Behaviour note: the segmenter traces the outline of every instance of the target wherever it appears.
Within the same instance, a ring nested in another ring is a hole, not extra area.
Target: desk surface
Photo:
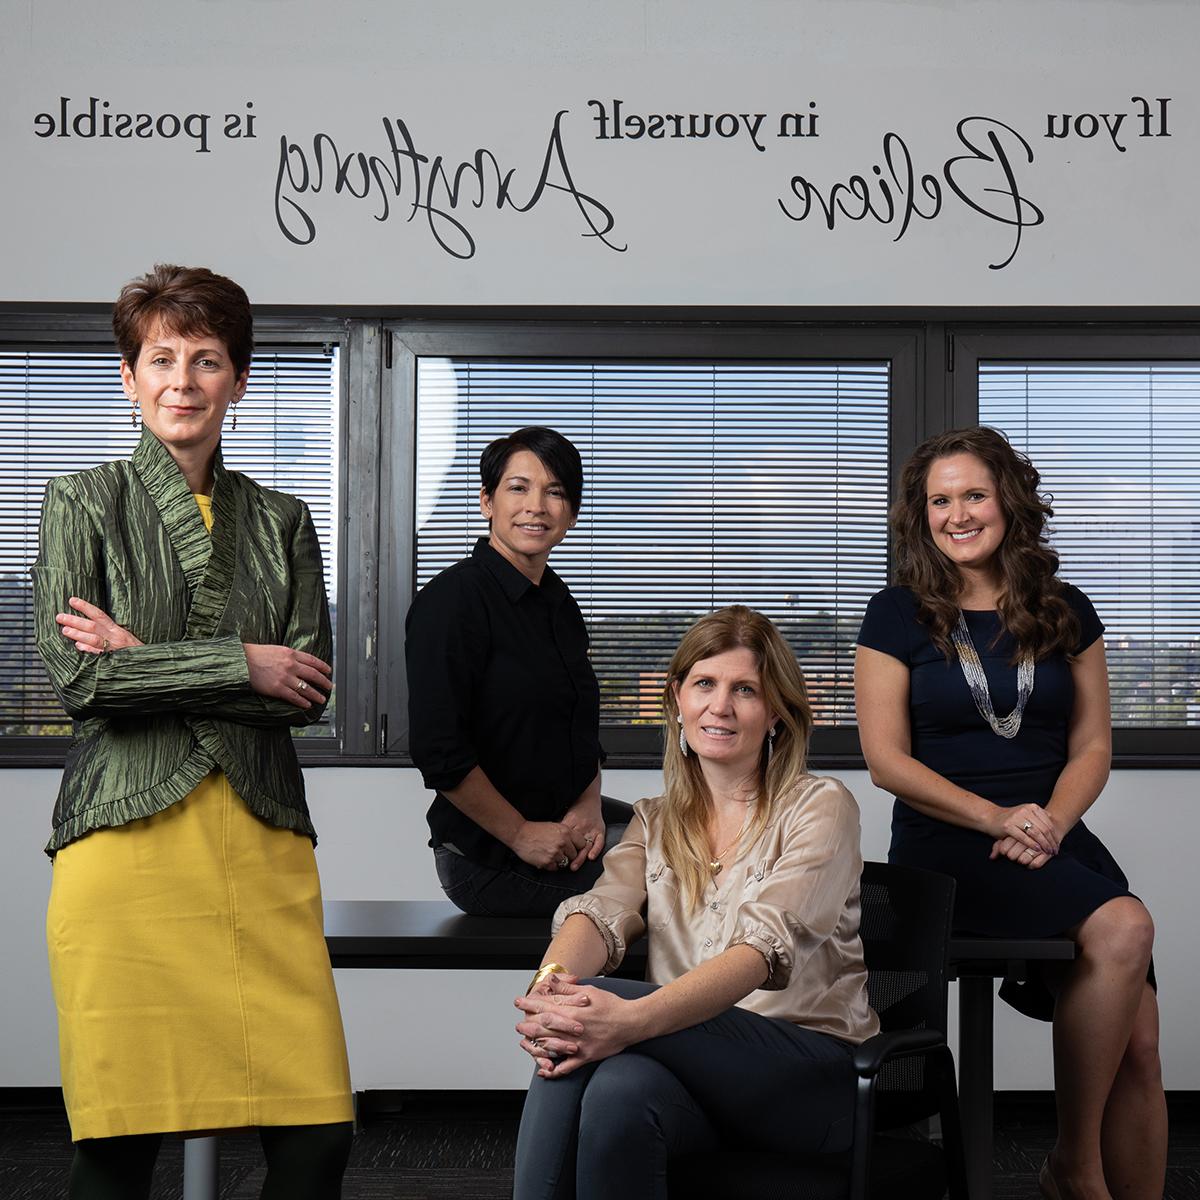
[[[325,932],[331,958],[335,967],[522,969],[535,967],[549,942],[549,918],[472,917],[461,913],[448,901],[342,901],[325,903]],[[950,944],[951,973],[1004,975],[1009,963],[1034,960],[1071,960],[1074,956],[1074,943],[1066,938],[998,939],[974,937],[953,937]],[[630,959],[644,959],[644,942],[630,948]]]

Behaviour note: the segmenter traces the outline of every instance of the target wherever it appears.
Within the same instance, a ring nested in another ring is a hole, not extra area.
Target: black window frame
[[[415,366],[417,356],[579,357],[820,360],[864,358],[892,362],[889,419],[889,485],[892,496],[904,458],[928,435],[977,421],[979,361],[1200,359],[1200,308],[1126,309],[838,309],[834,315],[809,309],[616,309],[584,310],[488,309],[255,308],[256,338],[262,345],[337,343],[340,347],[341,388],[339,485],[338,712],[336,738],[296,740],[304,766],[407,766],[402,624],[415,581]],[[0,349],[75,348],[112,351],[110,311],[106,305],[0,305]],[[1199,727],[1113,730],[1115,768],[1200,767]],[[0,768],[62,767],[69,738],[0,737]],[[864,769],[855,727],[823,729],[814,742],[813,765],[820,769]],[[643,731],[631,741],[605,733],[612,767],[656,768],[661,756]]]

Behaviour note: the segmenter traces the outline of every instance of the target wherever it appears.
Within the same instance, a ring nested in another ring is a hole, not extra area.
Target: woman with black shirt
[[[427,787],[438,792],[427,814],[439,877],[447,896],[465,912],[482,915],[550,915],[567,896],[588,890],[599,877],[605,844],[618,840],[630,815],[629,806],[600,797],[599,688],[588,657],[588,639],[582,616],[567,586],[547,565],[550,553],[576,522],[583,491],[582,463],[576,447],[552,429],[528,426],[490,444],[480,457],[481,513],[489,520],[489,538],[479,540],[470,556],[439,573],[417,594],[406,621],[410,751]]]

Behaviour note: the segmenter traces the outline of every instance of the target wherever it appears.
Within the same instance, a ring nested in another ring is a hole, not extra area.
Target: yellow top
[[[198,505],[207,530],[211,533],[213,523],[212,500],[211,496],[193,493],[193,495]]]

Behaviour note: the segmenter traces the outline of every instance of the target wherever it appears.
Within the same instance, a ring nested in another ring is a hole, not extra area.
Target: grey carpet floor
[[[512,1098],[456,1100],[451,1093],[407,1102],[401,1111],[366,1111],[356,1139],[344,1187],[344,1200],[506,1200],[510,1195],[518,1108]],[[0,1111],[0,1196],[5,1200],[60,1200],[65,1196],[71,1149],[66,1122],[61,1112]],[[1000,1102],[997,1107],[994,1200],[1027,1200],[1037,1196],[1036,1173],[1054,1137],[1053,1113],[1043,1102]],[[1200,1200],[1200,1103],[1174,1103],[1166,1200]],[[221,1200],[257,1200],[264,1173],[261,1151],[255,1136],[224,1138],[221,1145]],[[182,1143],[169,1139],[164,1145],[156,1173],[155,1200],[182,1200]]]

